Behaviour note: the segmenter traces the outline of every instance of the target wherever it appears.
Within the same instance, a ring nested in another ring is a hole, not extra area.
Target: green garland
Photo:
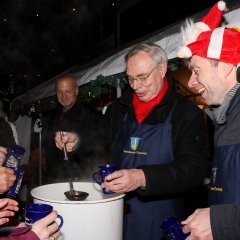
[[[85,101],[90,102],[102,96],[109,94],[115,89],[119,86],[122,89],[124,89],[126,85],[126,80],[125,75],[124,73],[120,73],[118,74],[105,77],[101,75],[96,78],[96,80],[91,80],[90,82],[79,87],[79,93],[82,100]],[[22,116],[26,115],[30,117],[39,116],[40,113],[49,111],[53,109],[57,106],[57,100],[56,96],[53,96],[45,98],[35,101],[25,105],[19,106],[15,109],[11,109],[18,115]]]
[[[105,77],[101,75],[100,75],[95,79],[97,80],[92,80],[88,83],[81,86],[80,85],[79,91],[80,89],[80,96],[85,100],[89,102],[91,102],[94,98],[102,96],[100,95],[105,95],[111,93],[113,87],[114,88],[116,89],[118,86],[118,84],[120,88],[123,89],[125,88],[126,82],[125,73],[120,73],[118,74],[117,74]]]

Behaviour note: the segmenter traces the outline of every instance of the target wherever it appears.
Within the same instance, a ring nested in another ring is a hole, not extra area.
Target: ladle
[[[74,190],[72,178],[71,170],[69,162],[69,159],[67,153],[66,145],[65,143],[63,149],[64,155],[64,159],[66,162],[65,167],[66,167],[69,178],[69,181],[70,191],[68,191],[64,192],[64,193],[67,198],[68,199],[74,201],[81,201],[86,199],[89,195],[87,192],[79,191]],[[63,139],[64,134],[62,133],[64,132],[60,131],[61,139]]]

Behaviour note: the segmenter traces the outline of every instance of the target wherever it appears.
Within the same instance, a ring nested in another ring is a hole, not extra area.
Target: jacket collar
[[[167,78],[169,85],[166,93],[161,102],[154,107],[149,114],[143,121],[143,123],[152,124],[154,124],[158,122],[164,122],[168,115],[177,97],[177,93],[175,89],[173,81],[170,76],[167,76]],[[120,99],[119,97],[119,103],[123,106],[122,111],[126,113],[128,112],[134,119],[135,117],[134,110],[132,102],[133,102],[133,93],[132,89],[129,87],[125,89],[124,93]]]

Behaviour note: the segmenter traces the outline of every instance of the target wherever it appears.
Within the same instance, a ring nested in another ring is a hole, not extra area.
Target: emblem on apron
[[[131,149],[134,151],[136,151],[139,145],[140,139],[142,138],[136,137],[131,137]]]
[[[212,168],[212,178],[214,185],[216,182],[217,172],[218,168]]]

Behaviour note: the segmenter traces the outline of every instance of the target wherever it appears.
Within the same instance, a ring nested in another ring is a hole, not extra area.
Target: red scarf
[[[167,80],[165,76],[164,80],[164,84],[162,88],[159,92],[158,95],[149,101],[147,102],[143,102],[137,98],[136,94],[133,94],[133,105],[135,112],[136,118],[139,124],[140,123],[141,123],[149,113],[150,113],[154,106],[155,106],[159,103],[160,103],[164,96],[168,88],[168,84],[169,85]]]

